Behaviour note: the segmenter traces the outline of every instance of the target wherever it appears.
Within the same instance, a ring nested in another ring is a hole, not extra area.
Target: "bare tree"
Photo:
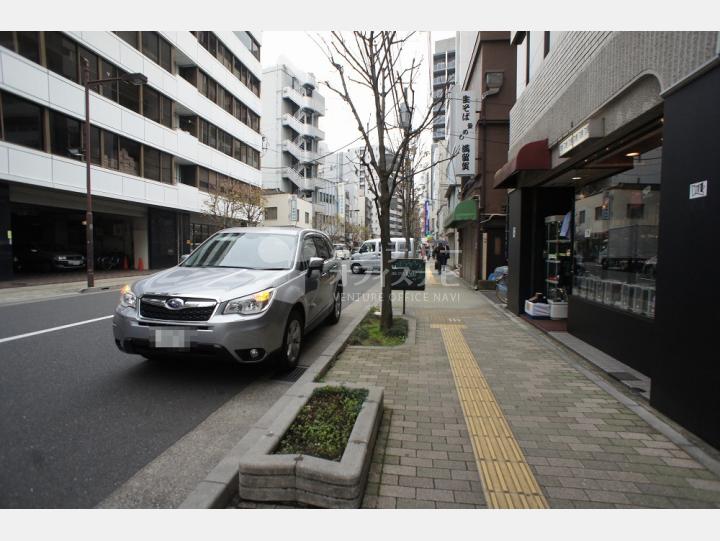
[[[264,209],[265,199],[261,188],[242,182],[234,180],[224,183],[211,193],[205,204],[203,212],[216,225],[222,228],[233,227],[241,224],[255,226],[261,221]]]
[[[434,118],[438,116],[447,94],[444,89],[439,96],[433,95],[431,102],[424,111],[416,110],[414,86],[421,69],[421,59],[410,57],[405,48],[413,33],[400,36],[396,31],[356,31],[351,33],[332,32],[329,40],[321,38],[323,52],[337,72],[339,82],[324,81],[325,85],[349,105],[365,146],[365,152],[359,155],[360,164],[367,173],[368,187],[373,194],[379,222],[382,251],[381,330],[388,331],[392,325],[391,283],[388,278],[390,265],[390,214],[391,200],[402,177],[401,172],[411,147],[424,131],[431,129]],[[372,128],[363,121],[363,113],[359,108],[361,93],[370,98],[373,105],[372,113],[374,124]]]
[[[371,237],[373,235],[368,227],[369,226],[357,224],[347,223],[346,222],[345,229],[346,238],[349,238],[352,244],[355,245]]]
[[[410,253],[411,244],[410,239],[418,240],[420,235],[419,219],[420,215],[420,203],[423,192],[421,188],[415,185],[415,176],[428,169],[427,161],[430,155],[425,149],[413,146],[410,151],[403,170],[403,176],[402,181],[398,186],[403,204],[403,230],[405,238],[405,257],[415,257],[417,248],[417,242],[415,245],[411,255]]]

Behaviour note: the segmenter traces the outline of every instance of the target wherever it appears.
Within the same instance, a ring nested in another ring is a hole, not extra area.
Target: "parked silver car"
[[[113,327],[116,344],[123,352],[140,354],[150,359],[161,358],[180,353],[207,354],[229,358],[239,362],[254,363],[263,361],[275,352],[282,368],[292,368],[298,362],[305,333],[324,321],[336,323],[341,315],[342,287],[340,262],[333,257],[333,247],[328,237],[320,231],[289,228],[233,228],[220,231],[204,242],[177,266],[145,278],[122,290],[120,302],[114,314]]]

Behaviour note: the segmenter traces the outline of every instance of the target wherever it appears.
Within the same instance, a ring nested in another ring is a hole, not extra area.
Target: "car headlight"
[[[132,291],[130,285],[125,285],[120,292],[120,306],[135,308],[136,307],[137,299],[136,295]]]
[[[66,261],[67,259],[67,257],[65,256],[55,256],[55,258],[54,259],[58,261]]]
[[[256,293],[228,301],[227,305],[223,311],[223,314],[233,314],[250,315],[262,313],[268,308],[273,297],[274,289],[267,289]]]

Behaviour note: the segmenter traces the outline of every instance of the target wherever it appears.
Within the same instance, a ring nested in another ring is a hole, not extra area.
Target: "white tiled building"
[[[259,37],[246,32],[0,32],[0,82],[2,118],[0,144],[0,221],[6,221],[13,232],[13,251],[31,244],[50,244],[79,252],[85,243],[80,217],[85,207],[86,182],[82,130],[85,114],[82,66],[87,60],[93,81],[138,72],[147,76],[147,84],[139,87],[116,81],[93,86],[90,99],[92,178],[96,225],[95,236],[96,252],[110,251],[123,254],[135,268],[142,257],[145,268],[170,266],[211,230],[202,212],[208,192],[229,179],[261,186],[259,155],[262,145],[260,130],[260,86]],[[9,275],[8,261],[0,258],[0,275]],[[52,233],[39,233],[49,219],[53,224]]]

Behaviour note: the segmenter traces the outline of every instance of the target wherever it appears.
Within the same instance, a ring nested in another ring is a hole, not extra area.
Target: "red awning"
[[[547,170],[551,168],[551,157],[547,139],[543,139],[525,144],[517,153],[515,157],[504,165],[496,172],[495,177],[494,188],[507,188],[511,187],[511,180],[519,173],[523,171],[530,171]]]

